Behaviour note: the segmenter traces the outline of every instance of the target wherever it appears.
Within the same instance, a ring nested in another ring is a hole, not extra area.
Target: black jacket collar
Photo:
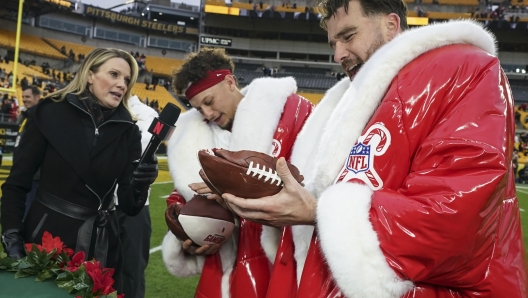
[[[93,185],[92,178],[89,172],[91,160],[97,156],[106,146],[122,134],[134,124],[132,117],[128,111],[122,104],[118,106],[117,111],[105,122],[98,127],[95,127],[94,121],[76,95],[68,94],[64,101],[59,102],[55,102],[49,98],[45,99],[31,112],[35,114],[36,125],[49,142],[62,157],[78,174],[88,185]],[[87,145],[85,129],[92,129],[95,137],[97,128],[98,135],[94,141],[95,145],[91,146]],[[91,122],[91,126],[86,125]]]

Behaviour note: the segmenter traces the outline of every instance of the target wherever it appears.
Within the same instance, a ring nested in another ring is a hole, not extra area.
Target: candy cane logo
[[[278,140],[274,139],[272,141],[272,146],[270,155],[273,157],[278,157],[281,151],[281,144]]]
[[[372,189],[377,190],[383,186],[383,182],[375,170],[374,165],[375,157],[383,155],[385,153],[391,142],[391,138],[390,133],[384,125],[377,123],[369,128],[364,135],[360,137],[350,152],[344,167],[341,173],[336,180],[337,181],[361,180],[371,187]]]

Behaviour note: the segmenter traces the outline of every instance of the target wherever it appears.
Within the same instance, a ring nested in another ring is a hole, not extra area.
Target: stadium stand
[[[244,63],[234,63],[235,65],[235,70],[240,69],[246,70],[250,70],[254,71],[257,70],[261,70],[263,66],[262,64]]]
[[[38,37],[22,33],[20,37],[20,51],[34,54],[40,56],[63,60],[67,58],[66,56],[61,53],[56,49],[47,43],[42,39]],[[0,46],[10,49],[14,48],[16,39],[16,35],[14,31],[10,31],[0,28]]]
[[[86,56],[88,54],[93,50],[96,49],[93,47],[75,43],[67,42],[65,41],[48,38],[42,38],[46,41],[60,51],[61,46],[65,46],[67,53],[71,49],[72,49],[76,56],[76,60],[78,54],[82,54]]]
[[[163,86],[157,86],[156,90],[146,90],[146,85],[143,83],[136,83],[132,90],[132,94],[137,95],[143,102],[148,98],[149,102],[153,100],[158,100],[159,105],[161,109],[169,102],[170,102],[176,105],[183,111],[184,111],[188,108],[184,108]]]
[[[300,67],[286,66],[281,67],[285,71],[283,72],[292,73],[315,74],[324,75],[328,73],[332,71],[329,69],[316,68]]]
[[[509,80],[512,91],[513,96],[515,100],[515,102],[519,103],[520,102],[524,103],[528,103],[528,81],[520,80]],[[528,126],[525,126],[526,129],[528,129]]]
[[[307,99],[312,103],[315,105],[319,103],[323,97],[325,95],[321,93],[301,92],[298,92],[299,95],[302,96]]]
[[[171,75],[174,69],[180,68],[184,61],[178,59],[174,59],[161,57],[151,56],[147,56],[145,64],[148,71],[153,70],[153,73],[157,75],[167,76]]]

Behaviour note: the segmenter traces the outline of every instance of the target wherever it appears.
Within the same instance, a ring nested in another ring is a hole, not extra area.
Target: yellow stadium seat
[[[179,69],[183,63],[183,60],[168,58],[152,56],[147,56],[146,59],[145,64],[148,71],[153,70],[153,73],[158,75],[171,76],[174,69]]]
[[[22,33],[21,32],[20,41],[20,51],[35,54],[39,56],[48,57],[62,60],[68,58],[62,54],[56,49],[47,43],[42,39],[38,37]],[[8,48],[14,48],[16,39],[16,32],[3,29],[0,29],[0,46]]]
[[[72,49],[76,56],[76,61],[77,59],[77,55],[80,54],[88,55],[91,51],[95,49],[95,47],[74,43],[48,38],[43,38],[58,49],[60,49],[64,45],[66,49],[66,53],[69,53],[69,50]]]
[[[155,90],[146,90],[146,85],[143,83],[136,83],[132,89],[132,94],[137,96],[144,102],[147,97],[150,102],[154,100],[157,100],[161,109],[169,102],[174,104],[179,107],[183,111],[187,110],[162,86],[157,86]]]
[[[297,93],[301,96],[302,96],[307,99],[312,103],[315,105],[316,105],[320,102],[324,95],[325,94],[319,93],[300,92]]]

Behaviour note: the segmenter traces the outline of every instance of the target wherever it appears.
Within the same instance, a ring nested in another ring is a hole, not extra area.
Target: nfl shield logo
[[[346,168],[351,171],[357,174],[361,172],[366,172],[369,168],[370,145],[365,145],[361,143],[357,143],[352,149],[350,153],[346,164]]]

